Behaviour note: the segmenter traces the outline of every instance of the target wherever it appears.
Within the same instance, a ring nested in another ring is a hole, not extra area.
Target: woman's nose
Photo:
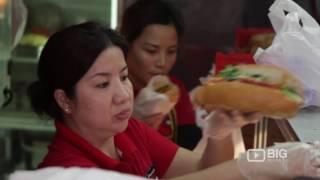
[[[164,67],[166,63],[166,55],[165,54],[161,54],[158,59],[156,65],[159,67]]]
[[[129,87],[126,87],[120,80],[120,83],[116,89],[115,90],[115,94],[113,98],[114,103],[117,104],[123,104],[127,102],[130,98],[130,91]]]

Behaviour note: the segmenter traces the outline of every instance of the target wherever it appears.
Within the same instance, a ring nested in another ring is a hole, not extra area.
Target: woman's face
[[[127,63],[128,63],[130,77],[134,84],[134,85],[143,86],[147,84],[151,77],[156,75],[163,74],[167,74],[171,69],[176,61],[177,51],[178,36],[175,27],[172,25],[166,25],[155,24],[146,26],[141,34],[131,45],[129,50]]]
[[[97,58],[94,63],[82,78],[80,79],[76,85],[76,95],[71,101],[71,115],[72,123],[77,130],[84,131],[100,132],[104,134],[108,133],[111,135],[121,132],[125,130],[132,112],[133,102],[133,94],[132,85],[128,78],[128,71],[123,52],[117,47],[109,47],[102,52]]]

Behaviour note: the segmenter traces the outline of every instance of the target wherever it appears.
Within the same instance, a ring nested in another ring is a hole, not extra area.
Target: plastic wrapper
[[[171,102],[169,98],[164,94],[156,92],[154,88],[153,87],[153,83],[159,78],[163,78],[163,76],[154,76],[149,82],[145,88],[141,89],[134,102],[134,106],[133,117],[134,117],[140,120],[144,120],[147,117],[158,114],[162,114],[164,115],[168,113],[175,106],[176,102]]]

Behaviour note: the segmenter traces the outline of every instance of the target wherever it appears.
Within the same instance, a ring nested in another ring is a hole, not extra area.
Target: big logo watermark
[[[267,160],[268,159],[286,159],[287,157],[287,150],[285,149],[249,149],[247,152],[247,158],[248,162],[263,162]]]

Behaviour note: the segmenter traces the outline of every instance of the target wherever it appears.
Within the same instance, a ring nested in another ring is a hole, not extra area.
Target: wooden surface
[[[286,140],[280,130],[275,121],[275,120],[270,119],[268,125],[268,131],[267,146],[271,146],[275,143],[273,142],[285,142]],[[242,128],[242,131],[244,139],[246,149],[250,149],[253,148],[254,134],[254,125],[250,124]]]

